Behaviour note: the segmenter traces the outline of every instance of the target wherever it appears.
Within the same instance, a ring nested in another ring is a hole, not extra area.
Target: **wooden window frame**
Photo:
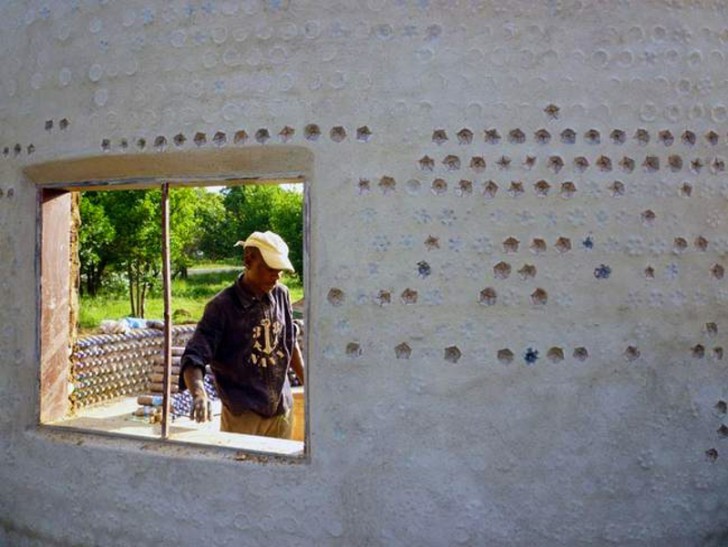
[[[37,353],[39,357],[39,392],[36,422],[41,428],[54,428],[53,423],[64,420],[70,407],[68,381],[70,343],[75,325],[71,325],[72,296],[70,274],[71,200],[73,191],[100,190],[145,190],[163,188],[163,204],[169,188],[269,183],[278,180],[296,180],[305,183],[304,224],[304,245],[305,295],[311,294],[310,243],[310,183],[313,179],[313,155],[307,148],[296,146],[265,146],[253,148],[183,151],[158,154],[107,155],[47,162],[26,167],[23,174],[37,189],[37,230],[36,253],[37,288],[36,299],[38,323],[37,334]],[[310,379],[310,368],[306,380],[304,450],[302,456],[307,461],[310,455],[309,408],[308,386]],[[165,308],[165,353],[166,369],[170,367],[169,314]],[[159,442],[179,442],[168,438],[168,408],[166,408]],[[310,298],[306,298],[305,317],[310,318]],[[76,433],[99,434],[97,431],[76,430]],[[167,296],[168,284],[165,288],[165,301]],[[310,345],[307,339],[305,353]]]

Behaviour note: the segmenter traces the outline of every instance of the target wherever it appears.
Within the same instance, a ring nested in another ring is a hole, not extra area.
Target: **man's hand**
[[[189,417],[196,422],[200,423],[212,420],[211,404],[207,397],[204,386],[202,370],[196,366],[189,366],[184,369],[184,380],[193,398],[192,410]]]
[[[210,421],[212,420],[211,404],[203,388],[201,391],[197,392],[193,395],[193,402],[190,417],[193,420],[199,423]]]

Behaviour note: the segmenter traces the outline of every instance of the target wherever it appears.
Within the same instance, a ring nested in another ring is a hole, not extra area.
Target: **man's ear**
[[[256,257],[260,256],[257,248],[253,247],[248,247],[244,249],[244,265],[246,269],[251,267],[255,261]]]

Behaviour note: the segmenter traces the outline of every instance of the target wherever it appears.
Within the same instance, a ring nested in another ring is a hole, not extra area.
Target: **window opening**
[[[119,194],[135,184],[117,186],[103,192],[94,192],[101,186],[93,183],[79,184],[57,189],[40,187],[40,237],[41,366],[40,423],[79,431],[135,437],[165,439],[175,442],[231,447],[248,451],[300,456],[305,453],[305,399],[302,388],[298,390],[295,409],[301,423],[299,441],[282,448],[279,440],[218,432],[217,423],[197,425],[180,415],[183,404],[175,404],[178,350],[192,333],[192,327],[177,324],[197,320],[204,302],[196,314],[185,309],[188,300],[175,292],[173,280],[196,269],[192,263],[172,261],[179,238],[175,238],[175,230],[187,230],[188,226],[176,226],[175,207],[179,207],[178,194],[196,190],[198,196],[212,194],[202,188],[212,183],[204,179],[199,185],[189,182],[164,182],[158,186],[142,185],[144,195],[159,194],[160,215],[156,225],[150,225],[145,234],[148,240],[159,233],[160,267],[141,273],[156,280],[157,284],[147,287],[164,306],[144,300],[151,294],[129,286],[128,310],[138,312],[148,306],[145,313],[128,314],[122,332],[113,332],[113,318],[105,325],[112,331],[87,333],[83,324],[86,311],[82,301],[94,287],[98,288],[99,269],[69,260],[70,252],[77,244],[81,254],[91,252],[84,245],[90,236],[78,229],[69,211],[84,209],[83,196]],[[298,204],[298,220],[301,242],[288,242],[298,272],[305,275],[306,258],[303,221],[308,186],[302,176],[223,180],[216,192],[229,196],[231,201],[245,194],[244,189],[261,189],[258,193],[264,194],[272,188],[296,197]],[[303,323],[303,282],[296,278],[294,316],[298,323]],[[242,269],[242,249],[238,249],[237,266],[228,263],[224,284],[235,278]],[[92,209],[87,212],[94,228],[101,229],[105,226]],[[68,341],[75,339],[77,334],[81,335],[69,361]],[[121,422],[113,409],[120,399],[124,400]],[[148,387],[160,379],[163,392],[149,392]],[[247,237],[230,227],[229,240]],[[208,222],[203,228],[208,241],[215,235]],[[57,321],[60,309],[68,309],[65,321]],[[92,230],[93,241],[103,241],[104,235]],[[199,249],[189,248],[187,252],[202,259]],[[152,369],[161,362],[162,378]],[[71,223],[70,234],[57,228]],[[120,245],[120,239],[108,238],[111,245]],[[80,307],[72,303],[82,293]],[[132,221],[132,208],[124,210]],[[247,222],[261,222],[253,216]],[[127,264],[127,273],[135,271]],[[91,374],[95,366],[99,375]],[[260,224],[262,230],[272,227]]]

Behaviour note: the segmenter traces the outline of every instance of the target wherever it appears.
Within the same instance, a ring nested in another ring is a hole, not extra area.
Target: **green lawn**
[[[194,323],[198,321],[208,300],[235,280],[240,271],[238,268],[205,273],[191,273],[187,279],[175,279],[172,283],[172,301],[171,306],[173,324]],[[100,295],[92,298],[83,296],[80,298],[79,329],[81,333],[91,333],[98,328],[103,319],[118,320],[129,316],[130,308],[128,297],[124,295]],[[154,294],[146,300],[146,319],[163,319],[163,300],[161,294]],[[288,286],[291,294],[291,301],[295,302],[303,298],[303,288],[298,278],[284,278],[282,282]],[[197,265],[191,272],[199,269],[206,270],[222,266],[218,264]]]

